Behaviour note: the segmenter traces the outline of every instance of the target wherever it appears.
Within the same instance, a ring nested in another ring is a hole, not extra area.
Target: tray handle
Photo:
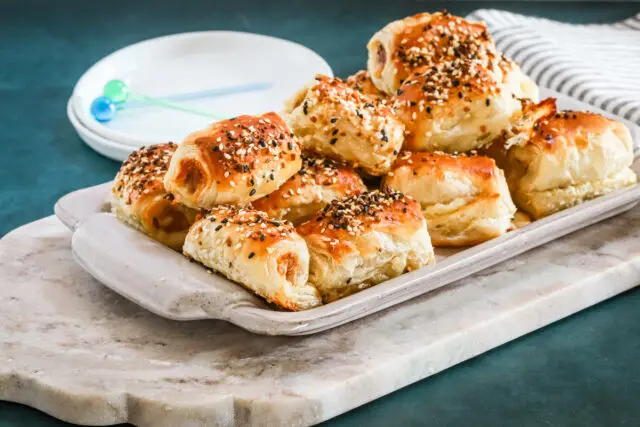
[[[112,181],[105,183],[75,191],[67,194],[58,200],[54,206],[54,212],[60,221],[71,230],[75,231],[84,220],[97,213],[108,211],[108,198],[112,184]]]

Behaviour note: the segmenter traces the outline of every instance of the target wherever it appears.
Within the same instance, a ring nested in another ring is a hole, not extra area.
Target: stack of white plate
[[[318,73],[332,76],[332,69],[319,55],[305,47],[285,40],[250,33],[211,31],[166,36],[141,42],[116,51],[93,65],[79,80],[67,105],[68,117],[81,139],[99,153],[117,160],[124,160],[129,153],[144,145],[170,141],[179,142],[188,134],[206,126],[215,119],[181,111],[147,104],[138,105],[125,103],[123,110],[118,110],[111,121],[102,124],[93,118],[90,108],[94,99],[102,95],[104,85],[115,78],[127,83],[132,93],[156,98],[177,99],[180,104],[222,117],[231,117],[243,114],[257,114],[268,111],[281,111],[284,101]],[[255,89],[234,92],[239,87]]]

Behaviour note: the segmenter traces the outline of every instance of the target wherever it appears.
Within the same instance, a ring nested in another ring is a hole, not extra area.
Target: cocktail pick
[[[111,80],[103,87],[103,95],[95,99],[91,104],[90,111],[93,117],[100,122],[107,122],[113,119],[118,108],[124,108],[124,104],[130,100],[143,101],[149,104],[186,112],[206,117],[211,119],[218,120],[224,118],[206,111],[190,107],[163,99],[150,97],[142,94],[138,94],[131,92],[127,84],[120,80]]]
[[[273,86],[269,83],[263,82],[253,83],[209,89],[200,90],[192,92],[183,93],[160,97],[160,99],[174,102],[181,101],[195,100],[199,99],[221,97],[241,93],[252,92],[270,89]],[[144,101],[131,101],[126,104],[126,109],[135,108],[140,108],[150,105]]]

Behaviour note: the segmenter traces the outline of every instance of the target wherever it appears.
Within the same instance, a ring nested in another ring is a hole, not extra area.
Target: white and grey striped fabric
[[[530,17],[503,11],[482,9],[468,15],[468,20],[485,21],[499,49],[508,57],[520,63],[524,72],[537,82],[538,86],[547,87],[592,105],[640,126],[640,14],[617,23],[580,25],[562,23],[546,19]]]

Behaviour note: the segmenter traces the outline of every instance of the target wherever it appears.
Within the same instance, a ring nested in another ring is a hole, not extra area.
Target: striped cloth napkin
[[[640,13],[623,21],[612,24],[573,25],[540,18],[530,17],[499,10],[482,9],[472,13],[466,18],[477,21],[485,21],[499,49],[508,57],[518,62],[525,73],[535,80],[539,86],[546,87],[595,106],[616,116],[623,117],[640,128]]]

